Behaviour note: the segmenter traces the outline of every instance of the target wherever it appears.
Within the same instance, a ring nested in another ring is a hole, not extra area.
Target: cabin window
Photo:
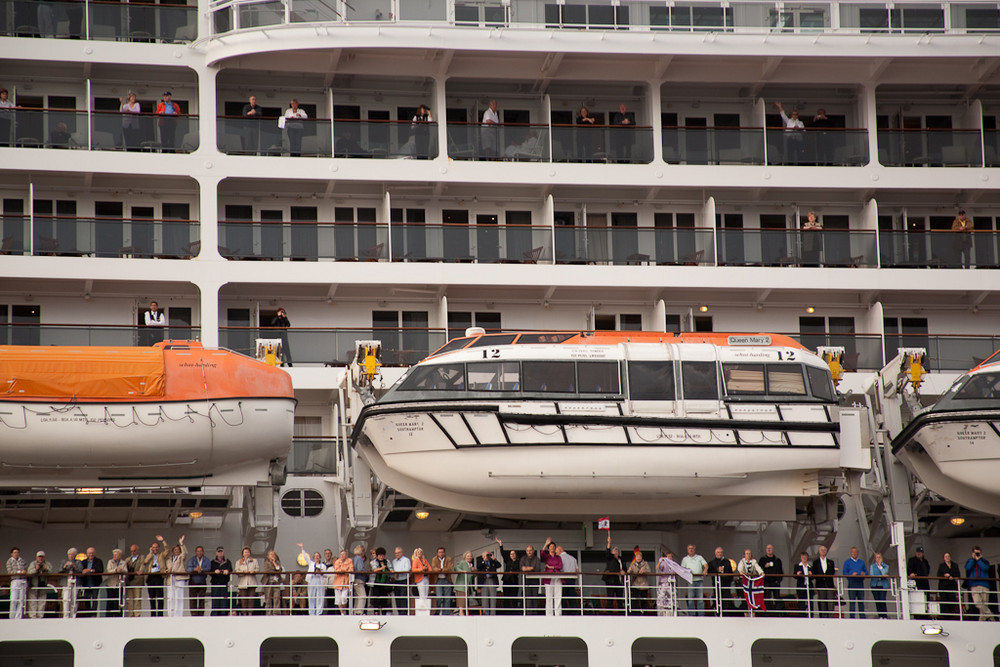
[[[687,400],[719,400],[718,382],[715,362],[698,362],[690,361],[681,363],[683,397]]]
[[[976,400],[995,400],[1000,398],[1000,374],[989,373],[985,373],[971,377],[964,385],[959,388],[955,394],[955,399]]]
[[[465,376],[463,364],[441,364],[418,367],[403,382],[400,387],[400,391],[459,391],[465,389]]]
[[[812,395],[817,398],[830,401],[834,400],[834,393],[831,376],[827,370],[818,368],[807,366],[807,372]]]
[[[563,393],[575,393],[576,389],[575,376],[575,363],[570,361],[524,361],[523,366],[523,387],[524,392]]]
[[[473,339],[469,337],[463,337],[461,338],[453,339],[434,353],[436,355],[465,347]]]
[[[630,361],[628,365],[629,387],[630,399],[635,400],[675,400],[675,388],[673,362],[669,361]]]
[[[467,375],[468,387],[470,391],[517,391],[520,386],[520,373],[519,364],[515,362],[500,363],[496,362],[485,362],[483,363],[470,363],[467,367]]]
[[[579,393],[587,393],[616,394],[620,393],[620,374],[617,362],[582,362],[578,364],[577,371],[579,383]]]
[[[765,394],[764,364],[723,364],[723,372],[727,394],[732,395]]]
[[[576,334],[568,333],[562,333],[558,334],[521,334],[517,341],[518,344],[560,343],[574,336]]]
[[[470,348],[490,346],[495,346],[512,344],[517,334],[489,334],[482,336],[476,340],[469,346]]]
[[[806,395],[806,387],[801,365],[780,365],[770,364],[766,366],[767,374],[768,393],[772,395],[789,395],[802,396]]]

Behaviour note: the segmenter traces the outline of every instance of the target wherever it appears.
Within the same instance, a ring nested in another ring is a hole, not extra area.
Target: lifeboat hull
[[[231,351],[203,349],[199,343],[169,342],[150,348],[35,348],[24,346],[0,348],[0,378],[7,390],[0,398],[0,485],[8,486],[219,485],[256,484],[278,470],[289,449],[293,430],[295,400],[287,373]]]

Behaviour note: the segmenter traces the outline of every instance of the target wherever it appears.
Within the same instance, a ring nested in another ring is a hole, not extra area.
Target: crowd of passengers
[[[771,544],[756,559],[749,548],[738,561],[728,557],[720,546],[707,561],[691,543],[679,561],[669,549],[652,562],[637,545],[629,558],[613,545],[609,530],[602,571],[583,571],[576,557],[549,538],[537,552],[533,546],[505,550],[502,542],[454,558],[442,547],[427,555],[419,546],[409,555],[398,545],[390,556],[384,547],[344,549],[309,552],[304,543],[288,567],[272,549],[259,559],[245,546],[233,562],[220,545],[211,558],[200,545],[190,554],[183,536],[172,546],[159,534],[144,554],[136,543],[127,550],[115,548],[106,562],[92,546],[81,552],[71,547],[64,557],[52,560],[41,550],[29,562],[13,547],[0,580],[9,591],[9,618],[100,616],[201,616],[310,614],[575,615],[586,613],[706,616],[776,615],[866,618],[866,594],[870,592],[878,618],[888,618],[887,600],[897,589],[896,571],[877,552],[868,563],[855,547],[840,568],[821,545],[813,559],[804,551],[787,571]],[[946,552],[935,571],[919,545],[905,567],[913,615],[920,618],[997,620],[997,573],[977,545],[962,566]],[[602,585],[583,590],[584,575],[600,576]]]

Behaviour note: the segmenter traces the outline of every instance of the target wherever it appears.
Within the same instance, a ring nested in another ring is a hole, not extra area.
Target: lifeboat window
[[[469,337],[463,337],[461,338],[453,339],[433,353],[431,356],[433,356],[463,348],[473,339]]]
[[[807,366],[807,371],[811,392],[814,397],[825,400],[834,400],[834,392],[831,375],[828,370],[809,366]]]
[[[801,364],[784,364],[778,365],[769,363],[766,368],[768,393],[774,395],[792,395],[801,396],[806,394],[805,382]]]
[[[469,347],[472,348],[480,347],[512,344],[517,334],[492,334],[490,335],[484,335],[475,340]]]
[[[517,340],[517,344],[538,344],[542,343],[555,344],[560,343],[571,338],[577,334],[571,333],[558,333],[556,334],[550,333],[548,334],[522,334]]]
[[[723,374],[728,395],[765,394],[764,364],[723,364]]]
[[[402,382],[399,388],[400,391],[459,391],[465,389],[465,376],[463,364],[440,364],[418,367]]]
[[[972,377],[956,391],[954,398],[962,400],[993,400],[1000,399],[1000,374],[988,373],[983,373]]]
[[[567,393],[575,393],[575,362],[553,361],[525,361],[523,365],[522,378],[523,382],[522,387],[524,392]]]
[[[500,363],[496,362],[485,362],[483,363],[471,363],[467,365],[467,375],[468,387],[470,391],[517,391],[520,386],[520,373],[519,364],[515,362]]]
[[[715,362],[701,362],[687,361],[681,363],[683,397],[687,400],[719,400],[718,381]]]
[[[618,362],[580,362],[577,367],[580,393],[620,394],[620,374]]]
[[[628,378],[630,398],[634,400],[675,400],[675,387],[673,361],[629,361],[628,366]]]

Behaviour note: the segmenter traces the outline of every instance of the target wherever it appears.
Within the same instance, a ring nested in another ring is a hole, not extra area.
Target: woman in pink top
[[[552,577],[550,578],[542,578],[542,582],[545,593],[545,615],[561,615],[562,582],[561,578]],[[549,537],[543,547],[541,560],[544,565],[544,573],[550,573],[561,572],[563,568],[562,560],[556,553],[556,546]]]

